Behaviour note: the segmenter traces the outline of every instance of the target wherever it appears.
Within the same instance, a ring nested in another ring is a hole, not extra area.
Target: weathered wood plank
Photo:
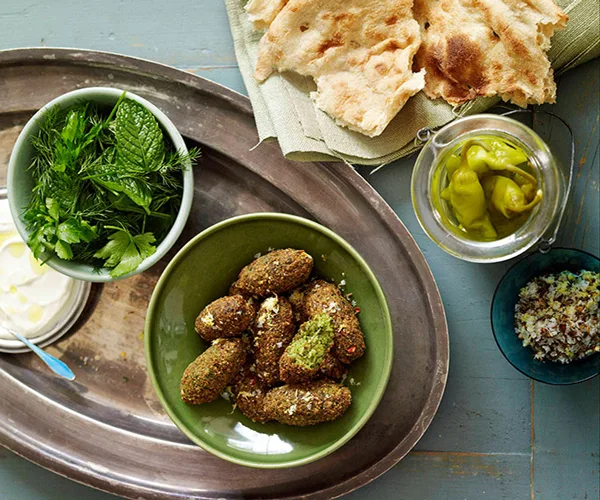
[[[387,498],[414,500],[513,500],[526,498],[529,494],[529,454],[505,454],[487,455],[452,453],[430,453],[416,452],[411,454],[386,475],[358,491],[343,497],[348,500]]]
[[[0,448],[0,498],[7,500],[58,500],[69,499],[102,500],[113,500],[119,498],[63,478],[24,459],[3,448]]]
[[[236,64],[224,3],[219,1],[193,2],[186,0],[154,1],[139,1],[105,0],[101,2],[84,2],[76,0],[49,1],[23,0],[18,2],[6,1],[0,2],[0,48],[41,46],[72,47],[111,51],[153,60],[180,67],[219,66]]]
[[[533,402],[534,428],[535,433],[533,459],[534,471],[534,497],[540,499],[575,500],[600,498],[600,379],[595,379],[576,386],[556,387],[535,383]],[[565,223],[558,240],[559,245],[584,249],[596,255],[600,254],[600,157],[598,153],[600,142],[600,98],[599,61],[594,61],[562,76],[559,85],[560,92],[558,101],[552,110],[570,122],[577,139],[576,148],[575,177],[571,201],[567,209]]]
[[[535,433],[533,461],[534,469],[534,497],[543,500],[578,500],[587,499],[591,500],[600,498],[600,436],[598,423],[600,412],[600,381],[597,376],[595,379],[575,386],[558,387],[536,384],[534,389]]]

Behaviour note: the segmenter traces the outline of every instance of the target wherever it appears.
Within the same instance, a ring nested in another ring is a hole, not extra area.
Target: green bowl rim
[[[510,357],[506,354],[499,341],[493,319],[493,312],[495,307],[497,295],[500,288],[506,277],[512,272],[515,267],[536,254],[537,251],[526,255],[510,266],[496,286],[491,302],[490,309],[490,321],[495,342],[498,348],[504,357],[512,367],[525,376],[535,381],[549,385],[558,386],[566,386],[578,384],[592,379],[598,376],[599,372],[571,382],[556,382],[545,380],[527,373],[514,363]],[[557,250],[569,250],[583,253],[597,260],[600,260],[598,256],[584,250],[564,247],[552,247],[550,251]]]
[[[360,431],[375,411],[380,402],[387,387],[391,372],[393,357],[393,327],[390,313],[386,297],[376,276],[361,255],[344,239],[326,227],[314,221],[290,214],[269,212],[261,212],[232,217],[211,226],[198,234],[186,243],[172,259],[162,273],[153,291],[146,315],[144,337],[145,356],[148,373],[155,391],[164,409],[175,424],[188,438],[203,449],[225,460],[240,465],[264,469],[275,469],[305,465],[325,457],[338,449],[345,444]],[[386,337],[391,348],[386,350],[385,354],[383,378],[379,382],[373,398],[365,413],[346,434],[331,445],[317,453],[301,459],[287,461],[274,464],[261,464],[247,460],[235,458],[214,448],[200,439],[184,425],[170,408],[160,387],[152,363],[150,334],[153,324],[151,317],[170,271],[197,242],[224,228],[237,223],[256,219],[277,220],[289,221],[309,227],[332,239],[350,253],[363,269],[372,283],[381,306],[386,326]]]

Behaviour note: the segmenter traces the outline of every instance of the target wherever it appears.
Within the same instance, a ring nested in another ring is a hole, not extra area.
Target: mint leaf
[[[66,260],[71,260],[73,256],[72,250],[69,244],[60,240],[56,243],[55,250],[59,258]]]
[[[95,166],[91,171],[90,179],[96,183],[115,193],[122,192],[122,184],[117,172],[117,168],[113,166],[101,164]]]
[[[162,132],[153,114],[142,105],[130,99],[124,99],[117,110],[115,130],[117,154],[119,163],[129,170],[147,172],[156,171],[162,164],[165,152]]]
[[[94,258],[107,259],[105,263],[105,267],[113,267],[110,274],[114,277],[119,277],[135,270],[144,259],[155,253],[156,249],[154,245],[155,239],[153,233],[146,233],[132,237],[127,231],[117,231],[109,236],[109,242],[101,249],[94,254]]]
[[[60,224],[57,229],[57,237],[67,243],[79,243],[82,241],[88,243],[97,237],[96,233],[94,228],[84,221],[79,221],[76,219],[68,219],[68,220]]]
[[[123,178],[119,180],[122,182],[122,192],[128,196],[133,202],[140,206],[144,207],[147,212],[152,200],[152,191],[143,180],[134,178]]]
[[[121,192],[128,196],[135,204],[143,207],[149,213],[149,207],[152,201],[152,191],[146,182],[141,178],[132,176],[119,170],[126,170],[120,165],[115,166],[99,165],[93,169],[92,175],[90,179],[116,194]]]

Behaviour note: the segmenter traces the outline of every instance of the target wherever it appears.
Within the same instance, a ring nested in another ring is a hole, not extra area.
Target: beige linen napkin
[[[237,60],[252,104],[259,135],[261,141],[277,139],[286,158],[299,161],[323,161],[340,160],[355,164],[380,166],[404,156],[417,149],[414,139],[418,130],[424,127],[437,128],[451,121],[457,117],[482,112],[498,102],[498,98],[482,98],[455,108],[441,100],[429,100],[422,92],[411,98],[382,134],[378,137],[370,138],[339,126],[326,114],[315,107],[308,94],[316,87],[311,79],[292,73],[272,75],[261,85],[253,77],[257,57],[258,43],[263,33],[254,30],[244,9],[247,0],[226,0],[227,7]],[[600,11],[597,0],[556,0],[569,17],[566,29],[554,35],[549,55],[557,75],[600,55]]]

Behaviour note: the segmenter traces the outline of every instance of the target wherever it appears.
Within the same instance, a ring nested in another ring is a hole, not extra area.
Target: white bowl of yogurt
[[[5,192],[0,192],[0,352],[29,352],[28,348],[10,334],[8,329],[19,333],[36,344],[43,346],[53,342],[66,333],[79,317],[84,308],[91,289],[90,283],[72,279],[37,261],[19,234],[12,219]]]

